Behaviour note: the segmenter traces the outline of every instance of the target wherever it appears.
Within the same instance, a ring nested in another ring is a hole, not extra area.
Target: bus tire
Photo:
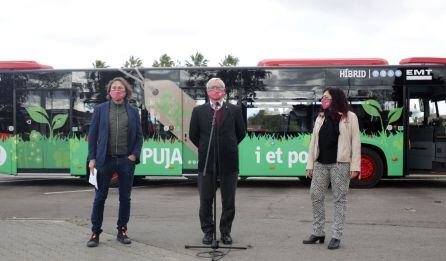
[[[195,183],[198,182],[198,175],[187,175],[183,177],[186,177],[187,180]]]
[[[351,179],[350,183],[350,187],[355,188],[371,188],[375,187],[383,176],[384,167],[382,159],[378,153],[374,150],[367,147],[361,147],[361,181],[357,178]]]
[[[133,183],[138,183],[142,182],[145,178],[145,176],[135,175],[134,174]]]
[[[89,162],[87,161],[85,166],[86,172],[84,176],[81,176],[81,177],[85,182],[89,183],[90,170],[89,169]]]
[[[302,184],[306,187],[310,187],[311,183],[311,178],[309,178],[305,176],[302,176],[298,177],[301,184]]]
[[[116,172],[112,174],[112,179],[110,180],[109,187],[114,188],[120,187],[119,186],[119,179]],[[90,170],[89,169],[89,163],[87,160],[86,165],[86,175],[83,177],[85,178],[85,182],[89,183]]]
[[[112,175],[109,185],[110,188],[118,188],[119,186],[119,177],[117,173],[115,171]]]

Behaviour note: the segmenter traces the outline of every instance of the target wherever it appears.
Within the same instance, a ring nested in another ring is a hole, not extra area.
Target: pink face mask
[[[330,99],[323,98],[321,101],[322,104],[322,108],[325,109],[329,108],[329,107],[331,104],[332,100]]]
[[[110,90],[110,95],[114,101],[120,101],[126,96],[126,92],[125,91],[121,91],[113,90],[111,92]]]
[[[222,99],[225,94],[225,91],[217,90],[208,90],[207,93],[209,97],[213,100],[216,100],[217,101]]]

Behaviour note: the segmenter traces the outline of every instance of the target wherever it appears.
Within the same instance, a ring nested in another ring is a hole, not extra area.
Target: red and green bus
[[[107,82],[117,76],[125,77],[135,86],[131,103],[140,110],[144,141],[140,164],[136,168],[135,176],[194,176],[197,172],[197,150],[187,137],[192,107],[207,102],[205,84],[211,77],[219,77],[226,83],[227,89],[226,101],[241,106],[248,133],[239,146],[240,177],[295,177],[304,178],[309,143],[314,120],[320,108],[320,98],[324,89],[329,86],[337,86],[343,88],[348,97],[352,110],[358,115],[361,132],[362,150],[362,180],[354,180],[350,183],[355,187],[373,187],[383,178],[397,178],[415,173],[444,174],[446,170],[446,58],[415,57],[401,60],[400,65],[389,65],[385,59],[278,59],[263,60],[255,67],[211,67],[59,70],[30,61],[20,62],[0,62],[0,173],[15,175],[23,173],[63,173],[83,177],[88,175],[87,157],[88,130],[94,106],[105,101]]]

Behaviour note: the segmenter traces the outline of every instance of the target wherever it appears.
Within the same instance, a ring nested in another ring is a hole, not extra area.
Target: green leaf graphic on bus
[[[55,116],[52,121],[52,129],[54,130],[62,127],[65,123],[68,117],[68,114],[59,114]]]
[[[401,116],[403,108],[402,107],[400,108],[391,109],[393,110],[389,111],[388,118],[389,119],[388,124],[392,123],[398,120]]]
[[[59,114],[53,117],[53,118],[50,125],[50,120],[48,115],[46,111],[43,107],[39,106],[34,106],[32,107],[27,107],[26,109],[31,118],[36,122],[39,123],[47,124],[49,128],[50,132],[50,139],[51,137],[52,139],[54,130],[60,128],[65,125],[66,122],[68,117],[68,114]]]
[[[370,99],[361,104],[365,112],[372,116],[379,117],[381,124],[382,131],[382,135],[386,135],[386,130],[385,130],[381,114],[383,110],[382,110],[381,106],[378,101]],[[388,120],[387,125],[388,125],[396,121],[401,117],[403,109],[401,106],[400,108],[396,108],[389,111],[388,116]]]
[[[381,117],[380,111],[381,112],[382,110],[380,104],[375,100],[366,100],[362,105],[362,106],[367,113],[372,116]]]
[[[35,107],[30,107],[26,108],[27,111],[31,118],[38,123],[44,123],[49,125],[48,115],[44,108],[43,108],[40,106],[33,106]]]
[[[367,144],[371,144],[381,148],[385,155],[386,161],[387,161],[388,173],[401,173],[402,171],[403,139],[404,135],[401,131],[393,132],[389,132],[384,127],[382,116],[383,110],[379,102],[375,100],[370,99],[361,104],[366,113],[373,117],[377,117],[380,119],[381,127],[381,131],[373,134],[367,134],[363,131],[361,137],[361,142]],[[387,122],[386,126],[397,121],[401,117],[403,109],[402,107],[396,108],[390,110],[387,115]]]

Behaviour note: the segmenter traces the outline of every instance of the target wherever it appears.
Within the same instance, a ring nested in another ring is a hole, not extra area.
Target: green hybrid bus
[[[207,102],[205,84],[211,77],[219,77],[226,83],[227,89],[226,101],[241,106],[248,134],[239,146],[240,177],[297,177],[304,179],[309,144],[314,121],[320,109],[320,98],[324,89],[330,85],[343,88],[348,97],[352,110],[357,114],[361,131],[362,151],[361,164],[362,180],[352,180],[352,187],[373,187],[383,178],[403,177],[413,173],[444,174],[446,170],[446,59],[440,58],[414,57],[401,60],[400,65],[389,65],[385,59],[309,59],[263,60],[255,67],[212,67],[59,70],[33,62],[0,62],[0,173],[15,175],[23,173],[65,173],[71,175],[85,177],[89,175],[87,165],[88,130],[94,106],[106,100],[106,83],[118,76],[125,77],[134,87],[131,103],[139,109],[144,137],[141,162],[136,168],[135,176],[193,176],[197,174],[197,149],[190,141],[188,135],[191,112],[194,106]]]

